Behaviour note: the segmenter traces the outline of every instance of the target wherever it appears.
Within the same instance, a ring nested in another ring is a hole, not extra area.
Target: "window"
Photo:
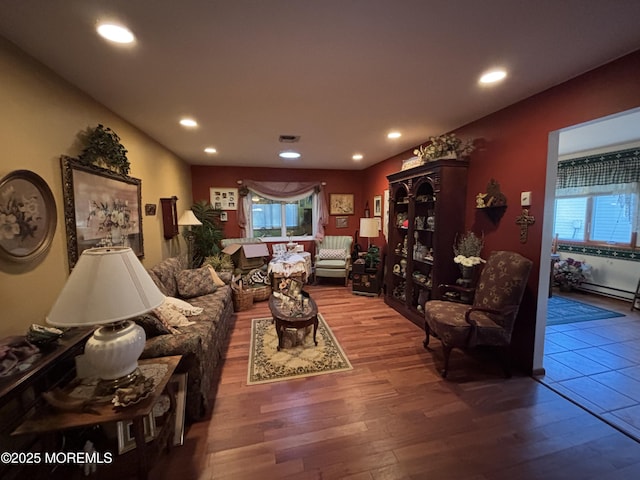
[[[290,237],[301,238],[310,237],[314,234],[313,229],[314,222],[313,215],[313,206],[316,195],[312,194],[302,199],[283,202],[269,199],[252,192],[251,197],[251,216],[250,220],[251,226],[249,236],[254,237],[279,238],[283,239]]]
[[[554,236],[557,235],[559,240],[591,244],[623,245],[631,245],[634,228],[634,220],[638,214],[638,193],[624,193],[600,192],[569,196],[557,195],[555,206],[554,229]]]

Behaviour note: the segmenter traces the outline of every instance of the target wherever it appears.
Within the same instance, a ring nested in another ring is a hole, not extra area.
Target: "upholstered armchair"
[[[350,262],[350,252],[353,239],[349,236],[325,236],[321,242],[316,240],[315,267],[315,277],[317,282],[318,277],[341,278],[345,278],[345,286],[348,285]]]
[[[444,356],[444,365],[442,376],[447,377],[450,354],[453,348],[466,349],[478,346],[488,346],[497,347],[501,354],[505,376],[510,377],[508,352],[514,325],[532,265],[531,261],[515,252],[503,251],[493,251],[489,257],[481,273],[476,287],[472,305],[440,300],[427,301],[425,305],[425,326],[426,338],[423,345],[428,348],[430,336],[438,337],[442,344]],[[457,286],[440,286],[444,290],[455,290]]]

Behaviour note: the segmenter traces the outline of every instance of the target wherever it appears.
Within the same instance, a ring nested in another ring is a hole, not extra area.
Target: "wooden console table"
[[[154,457],[171,444],[174,430],[176,406],[176,394],[169,382],[182,356],[171,356],[143,360],[139,360],[139,365],[167,364],[167,369],[161,379],[154,385],[153,390],[148,397],[131,406],[117,408],[111,403],[92,405],[94,413],[74,412],[55,412],[49,411],[38,414],[23,422],[11,435],[36,434],[48,434],[45,443],[45,451],[54,451],[54,432],[122,421],[126,422],[131,421],[136,447],[133,451],[119,456],[113,451],[113,462],[109,464],[99,465],[97,473],[105,478],[115,478],[119,469],[121,474],[131,474],[135,468],[140,479],[146,479]],[[167,418],[163,426],[150,443],[145,442],[144,420],[150,415],[161,394],[166,391],[169,395],[170,407]],[[131,463],[124,461],[125,457],[131,458],[138,466],[133,468]]]
[[[40,393],[65,384],[75,376],[75,365],[74,358],[82,353],[85,341],[92,334],[93,329],[74,328],[68,331],[55,343],[42,348],[41,355],[27,370],[0,379],[0,450],[5,451],[28,451],[32,449],[37,439],[30,437],[11,438],[10,434],[28,415],[42,403]],[[2,463],[0,467],[0,478],[6,478],[11,479],[24,478],[22,465]]]

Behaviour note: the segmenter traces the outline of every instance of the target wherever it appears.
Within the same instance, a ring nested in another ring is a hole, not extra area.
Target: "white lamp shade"
[[[202,223],[195,215],[192,210],[188,209],[181,216],[178,221],[178,225],[183,226],[191,226],[202,225]]]
[[[164,300],[164,296],[133,252],[129,247],[108,247],[85,250],[70,275],[63,289],[45,320],[50,324],[63,327],[72,327],[104,324],[128,319],[147,312],[159,306]]]
[[[359,233],[361,237],[365,237],[372,238],[378,237],[379,233],[378,224],[378,220],[375,218],[360,218],[360,229]]]

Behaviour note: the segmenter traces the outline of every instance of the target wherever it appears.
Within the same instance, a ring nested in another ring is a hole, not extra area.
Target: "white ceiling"
[[[1,0],[0,5],[0,34],[190,163],[247,166],[362,169],[425,141],[429,136],[449,131],[640,48],[640,0],[327,0],[152,0]],[[113,47],[94,33],[96,21],[108,19],[126,23],[138,38],[133,48]],[[476,79],[486,68],[504,65],[510,74],[502,85],[480,88]],[[298,161],[282,161],[276,154],[287,146],[277,142],[280,134],[302,136],[296,147],[304,156]],[[199,129],[188,131],[178,125],[179,117],[191,115],[200,123]],[[393,142],[385,137],[390,129],[399,129],[404,135]],[[217,147],[219,154],[207,157],[202,148],[210,145]],[[350,159],[357,151],[365,156],[360,163]]]

